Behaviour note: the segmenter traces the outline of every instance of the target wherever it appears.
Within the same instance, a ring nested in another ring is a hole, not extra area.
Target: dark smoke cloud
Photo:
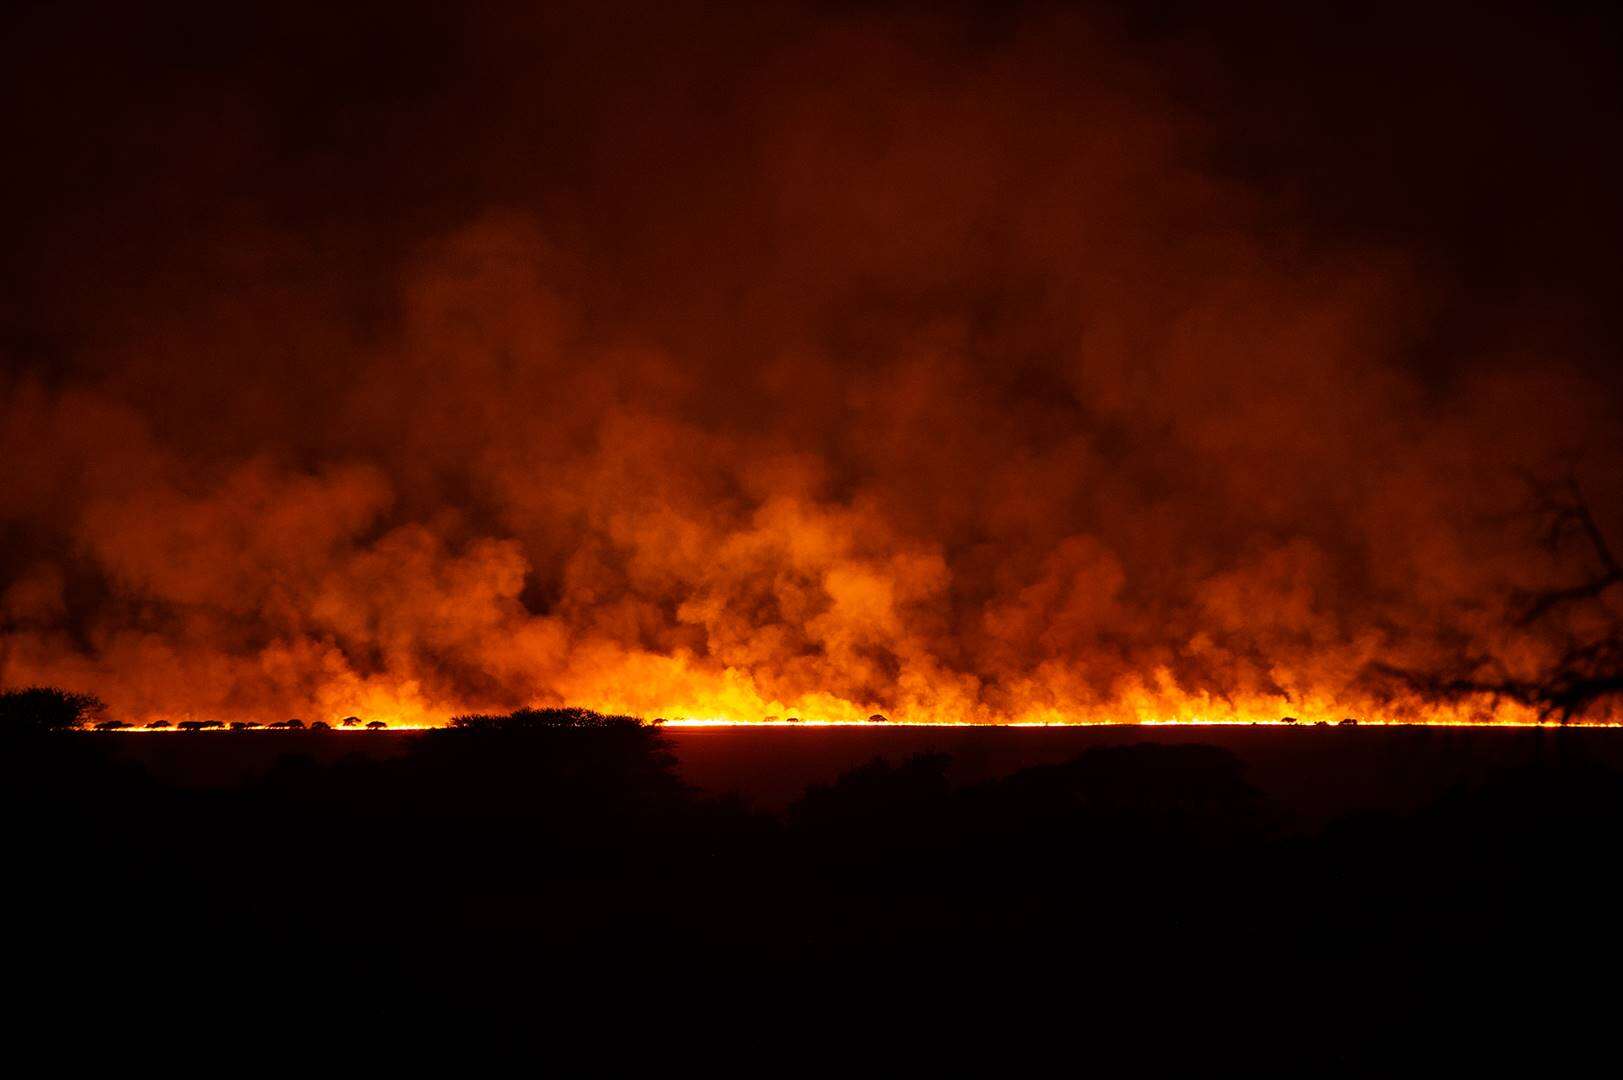
[[[16,243],[6,256],[0,680],[93,688],[127,715],[372,715],[430,721],[454,711],[562,701],[655,714],[949,720],[1413,715],[1418,703],[1377,696],[1365,672],[1477,649],[1536,665],[1557,643],[1508,628],[1494,597],[1564,579],[1514,515],[1533,475],[1575,463],[1601,520],[1618,526],[1619,381],[1604,362],[1619,338],[1597,234],[1616,224],[1615,159],[1574,137],[1619,100],[1589,25],[1447,14],[1393,39],[1380,11],[1352,28],[1259,8],[1225,21],[1172,4],[1155,19],[1108,10],[772,6],[741,12],[595,4],[448,11],[51,7],[21,14],[8,34],[7,97],[32,102],[11,126],[27,166],[5,182]],[[1505,54],[1524,65],[1513,94],[1495,80]],[[1346,43],[1389,41],[1379,66]],[[1516,100],[1491,123],[1472,104]]]

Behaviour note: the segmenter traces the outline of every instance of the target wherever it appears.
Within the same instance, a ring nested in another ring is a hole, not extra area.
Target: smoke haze
[[[0,682],[95,690],[124,718],[344,716],[433,724],[458,711],[564,703],[668,717],[952,721],[1465,718],[1489,705],[1424,703],[1370,679],[1371,666],[1426,667],[1454,655],[1496,654],[1514,671],[1545,663],[1574,628],[1515,627],[1501,598],[1580,575],[1582,551],[1547,551],[1522,516],[1533,480],[1574,471],[1600,522],[1623,537],[1617,290],[1616,32],[1575,17],[1448,10],[1404,22],[1395,10],[1316,21],[1264,5],[1223,18],[1167,4],[1154,18],[1106,7],[763,6],[747,11],[593,4],[360,10],[54,5],[7,17],[8,234],[0,315]]]

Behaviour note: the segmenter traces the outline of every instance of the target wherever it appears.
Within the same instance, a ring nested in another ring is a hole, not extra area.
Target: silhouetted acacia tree
[[[1541,546],[1555,559],[1572,567],[1574,583],[1558,587],[1514,590],[1503,602],[1509,632],[1555,643],[1554,657],[1532,671],[1495,653],[1463,652],[1455,661],[1424,670],[1385,664],[1371,666],[1377,680],[1395,683],[1436,702],[1486,698],[1491,704],[1505,699],[1534,709],[1541,717],[1566,723],[1606,708],[1623,694],[1623,565],[1575,478],[1570,474],[1556,485],[1533,484],[1532,516]]]
[[[94,695],[75,693],[53,687],[32,687],[0,693],[0,735],[25,736],[76,728],[105,709],[104,703]]]

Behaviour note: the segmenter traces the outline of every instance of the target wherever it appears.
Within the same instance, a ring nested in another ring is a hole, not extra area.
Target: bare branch
[[[1619,564],[1575,478],[1569,474],[1564,481],[1565,497],[1557,499],[1541,493],[1542,511],[1550,516],[1544,535],[1544,543],[1553,550],[1559,547],[1563,538],[1574,528],[1584,536],[1601,572],[1587,581],[1567,587],[1519,595],[1517,602],[1523,609],[1513,622],[1520,627],[1529,626],[1558,609],[1576,603],[1597,598],[1613,586],[1623,582],[1623,564]]]

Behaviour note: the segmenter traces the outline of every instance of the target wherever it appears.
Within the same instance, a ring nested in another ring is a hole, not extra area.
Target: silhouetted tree
[[[94,695],[75,693],[52,687],[31,687],[0,693],[0,736],[20,737],[73,729],[104,710],[105,704]]]
[[[358,726],[361,722],[359,717],[351,715],[343,718],[340,722],[341,726],[348,727]]]
[[[1450,660],[1425,669],[1378,663],[1369,670],[1377,683],[1395,684],[1435,702],[1486,699],[1491,705],[1505,699],[1534,709],[1541,717],[1565,723],[1603,709],[1623,693],[1623,567],[1575,478],[1570,474],[1556,485],[1533,484],[1534,497],[1529,516],[1535,523],[1540,544],[1556,561],[1570,565],[1576,582],[1561,587],[1513,590],[1501,603],[1509,636],[1554,644],[1554,657],[1532,670],[1493,652],[1452,652]]]
[[[381,730],[387,728],[387,723],[380,720],[374,720],[367,723],[365,726],[368,730]]]

